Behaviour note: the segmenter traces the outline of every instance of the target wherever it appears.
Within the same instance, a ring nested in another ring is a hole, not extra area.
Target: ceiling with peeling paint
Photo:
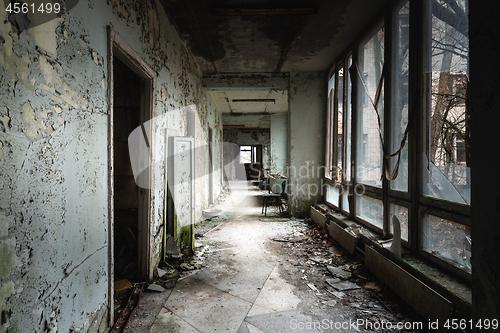
[[[291,72],[328,71],[332,66],[336,58],[350,46],[348,42],[358,37],[383,12],[384,6],[391,0],[277,0],[273,1],[259,0],[160,0],[167,14],[186,44],[204,76],[223,75],[237,75],[253,73],[268,73],[272,75],[280,75]],[[244,114],[262,115],[287,112],[288,108],[288,95],[286,90],[253,90],[243,87],[242,91],[234,90],[209,91],[211,97],[227,120],[230,115],[238,116]],[[247,122],[242,118],[234,118],[231,123],[235,126],[256,127],[266,127],[266,122]],[[256,100],[275,99],[271,102],[255,101],[235,102],[236,99]]]
[[[279,0],[275,1],[255,0],[160,0],[171,20],[177,28],[204,74],[241,73],[270,73],[304,71],[324,71],[331,67],[335,58],[349,46],[347,42],[357,37],[372,21],[378,17],[389,0]],[[305,9],[306,14],[299,14]]]

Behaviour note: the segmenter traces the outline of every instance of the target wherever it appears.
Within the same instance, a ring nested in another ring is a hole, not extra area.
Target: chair
[[[262,212],[266,217],[267,215],[267,208],[270,203],[276,205],[279,211],[283,216],[285,211],[283,205],[283,200],[287,200],[286,187],[286,181],[283,181],[282,185],[281,186],[281,193],[277,194],[278,193],[267,193],[263,194],[263,201]]]

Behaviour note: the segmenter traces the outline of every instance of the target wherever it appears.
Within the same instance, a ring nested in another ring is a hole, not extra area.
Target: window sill
[[[359,224],[340,213],[336,212],[327,214],[328,219],[327,226],[328,229],[333,222],[344,229],[350,227],[353,229],[360,227],[361,231],[356,241],[356,254],[364,259],[365,255],[364,250],[366,246],[370,246],[389,260],[393,262],[448,300],[453,304],[453,309],[452,318],[462,318],[469,319],[472,312],[472,295],[471,284],[458,278],[441,268],[402,248],[402,259],[396,259],[389,249],[390,243],[381,244],[382,236],[366,228],[366,226]]]

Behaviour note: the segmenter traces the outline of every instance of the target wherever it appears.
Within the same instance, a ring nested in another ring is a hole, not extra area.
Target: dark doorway
[[[113,61],[114,92],[113,97],[113,134],[114,196],[113,200],[114,206],[114,257],[115,261],[114,272],[114,282],[125,279],[133,283],[139,279],[138,246],[139,234],[139,202],[140,192],[133,175],[128,147],[128,137],[132,131],[140,125],[141,115],[141,83],[140,77],[136,74],[118,58],[114,56]]]

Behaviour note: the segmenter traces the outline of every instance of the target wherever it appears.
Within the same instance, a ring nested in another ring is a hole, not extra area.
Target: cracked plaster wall
[[[288,123],[289,151],[289,189],[289,205],[292,215],[302,217],[308,216],[311,205],[321,202],[323,195],[322,181],[324,168],[325,135],[326,129],[325,125],[327,81],[325,73],[308,73],[294,74],[290,76],[289,111]]]
[[[107,25],[111,25],[134,50],[158,73],[156,107],[157,115],[188,105],[194,105],[200,117],[202,129],[196,132],[196,140],[206,142],[206,129],[209,122],[213,124],[216,141],[221,139],[221,120],[214,107],[206,104],[201,88],[201,74],[157,1],[109,1],[81,0],[75,8],[57,19],[19,33],[6,20],[4,1],[0,6],[0,183],[0,332],[69,332],[104,331],[107,326],[109,276],[108,233],[108,118]],[[156,190],[155,194],[152,230],[158,230],[163,218],[163,190]],[[208,203],[207,193],[197,194],[196,216]],[[185,119],[168,119],[179,124],[179,135],[185,133]],[[197,178],[197,188],[206,187],[206,178]],[[153,248],[158,249],[162,239],[154,238]],[[199,166],[205,165],[205,156],[197,156]],[[158,156],[162,150],[161,139],[156,145]],[[160,254],[157,250],[152,261],[157,262]]]
[[[270,124],[270,173],[279,173],[285,176],[289,173],[287,172],[288,152],[288,115],[271,115]]]

